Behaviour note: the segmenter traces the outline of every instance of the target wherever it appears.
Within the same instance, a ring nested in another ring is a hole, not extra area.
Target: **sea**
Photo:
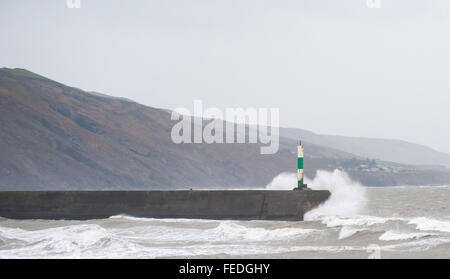
[[[333,172],[319,171],[315,179],[308,182],[310,189],[329,189],[332,193],[331,198],[321,206],[307,213],[304,221],[295,222],[281,221],[238,221],[140,218],[122,215],[114,216],[106,219],[82,221],[60,220],[12,220],[0,217],[0,258],[253,258],[374,258],[450,258],[450,186],[417,186],[367,187],[353,181],[343,172],[337,170]],[[276,177],[265,188],[269,190],[290,189],[295,185],[296,174],[284,173]]]

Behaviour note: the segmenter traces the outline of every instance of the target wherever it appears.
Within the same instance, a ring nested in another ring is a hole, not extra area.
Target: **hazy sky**
[[[68,9],[65,0],[0,0],[0,66],[25,68],[63,83],[91,91],[130,98],[146,105],[165,108],[185,107],[192,108],[194,99],[202,99],[205,107],[280,107],[280,125],[308,129],[318,133],[342,135],[401,139],[423,144],[450,154],[450,0],[381,0],[381,9],[369,9],[365,0],[294,0],[290,1],[236,0],[153,0],[81,0],[82,9]]]

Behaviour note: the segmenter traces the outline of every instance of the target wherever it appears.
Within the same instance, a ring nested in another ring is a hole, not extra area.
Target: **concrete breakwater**
[[[0,217],[15,219],[71,219],[76,220],[99,219],[122,214],[138,217],[157,218],[223,219],[238,220],[290,220],[294,221],[303,220],[303,214],[329,199],[330,191],[305,190],[301,191],[288,190],[278,191],[256,190],[181,190],[179,191],[0,191]]]

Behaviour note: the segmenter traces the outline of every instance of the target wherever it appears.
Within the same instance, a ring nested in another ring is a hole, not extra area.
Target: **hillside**
[[[165,110],[145,106],[126,99],[109,97],[98,93],[88,93],[76,88],[67,86],[22,69],[0,69],[0,76],[0,189],[152,189],[223,187],[263,187],[282,171],[296,172],[296,141],[282,137],[279,152],[273,155],[259,155],[259,144],[173,144],[170,138],[171,127],[177,122],[170,120],[170,113]],[[450,173],[424,170],[407,166],[383,167],[391,163],[373,162],[362,157],[317,144],[307,143],[306,164],[306,176],[313,177],[317,169],[329,169],[342,168],[349,171],[351,175],[367,185],[426,184],[441,184],[450,181]],[[366,171],[373,171],[368,176]]]
[[[290,128],[280,128],[280,136],[294,139],[301,138],[307,141],[320,145],[326,146],[337,149],[363,157],[412,165],[425,165],[450,168],[450,154],[442,153],[425,146],[404,141],[399,140],[383,139],[363,138],[340,136],[324,135],[320,135],[306,130]]]

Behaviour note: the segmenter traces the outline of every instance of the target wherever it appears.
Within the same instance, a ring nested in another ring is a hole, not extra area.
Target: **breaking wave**
[[[232,255],[273,253],[290,251],[293,247],[282,247],[282,245],[266,245],[266,243],[279,243],[287,239],[300,241],[310,235],[321,231],[314,229],[288,226],[284,223],[277,223],[268,228],[264,227],[271,222],[247,222],[203,220],[189,220],[190,224],[173,222],[162,222],[157,219],[138,218],[132,219],[125,216],[117,216],[108,219],[96,220],[101,224],[68,224],[58,227],[30,230],[6,227],[0,226],[0,258],[145,258],[203,255],[211,255],[219,253]]]
[[[312,182],[310,187],[314,190],[328,190],[332,193],[330,199],[317,208],[309,212],[305,216],[305,220],[311,220],[316,219],[322,216],[332,215],[339,216],[356,216],[363,210],[367,202],[365,188],[357,182],[352,181],[348,175],[345,172],[338,170],[332,172],[322,171],[318,171],[316,177]]]
[[[343,239],[348,238],[360,232],[367,231],[367,229],[365,228],[358,228],[346,227],[342,227],[342,228],[339,233],[338,239]]]
[[[334,216],[323,216],[321,219],[322,223],[329,227],[357,226],[361,226],[368,227],[375,225],[384,224],[390,221],[403,221],[408,219],[393,217],[389,218],[387,217],[367,216],[362,215],[358,216],[355,216],[351,218]]]
[[[319,170],[316,176],[312,181],[305,179],[308,187],[314,190],[328,190],[332,193],[330,199],[317,208],[309,212],[305,216],[305,220],[314,220],[324,216],[354,216],[358,215],[365,206],[367,201],[365,188],[357,182],[351,180],[347,173],[337,170],[331,172]],[[291,190],[297,183],[297,175],[294,173],[282,173],[274,178],[266,187],[267,190]]]
[[[413,224],[416,225],[416,229],[418,230],[425,231],[436,231],[450,233],[450,222],[448,221],[444,221],[422,217],[417,217],[419,218],[415,218],[410,221],[409,220],[409,224]]]
[[[284,228],[269,229],[263,228],[253,228],[240,225],[235,222],[231,221],[224,221],[219,224],[216,228],[205,231],[205,235],[212,236],[216,239],[224,240],[245,241],[251,240],[252,241],[264,241],[277,240],[291,238],[296,238],[308,235],[308,234],[319,231],[318,230],[312,229],[292,228],[288,227]]]
[[[435,234],[427,233],[404,233],[391,230],[389,230],[382,234],[379,238],[379,240],[386,241],[395,241],[402,240],[419,239],[425,237],[432,236]]]

